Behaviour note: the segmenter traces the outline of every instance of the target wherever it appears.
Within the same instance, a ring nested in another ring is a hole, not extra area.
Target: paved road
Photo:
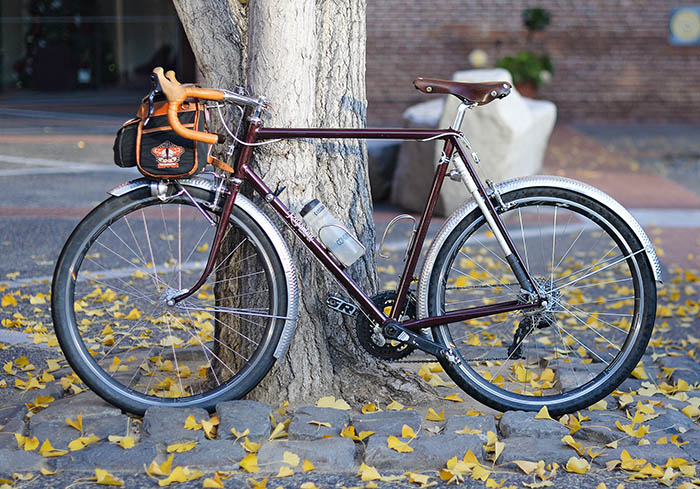
[[[46,108],[50,100],[45,98],[0,99],[0,137],[0,252],[0,283],[10,290],[24,285],[23,293],[47,293],[55,260],[63,243],[79,219],[106,196],[106,190],[139,175],[135,171],[120,169],[111,163],[111,145],[114,134],[122,121],[132,115],[128,100],[138,100],[138,94],[119,94],[116,104],[103,113],[87,107],[92,116],[77,111],[80,100],[66,99],[62,107]],[[669,304],[675,288],[682,290],[683,270],[698,267],[698,248],[700,244],[700,209],[691,198],[700,198],[700,190],[692,178],[678,177],[664,163],[664,156],[641,161],[645,173],[637,180],[650,186],[641,192],[661,194],[646,200],[618,184],[609,191],[627,205],[665,252],[662,258],[671,292],[661,297],[661,304]],[[649,132],[619,129],[617,133],[594,126],[578,128],[594,143],[615,155],[640,159],[629,150],[633,138],[648,138]],[[0,350],[0,365],[25,353],[31,362],[42,365],[56,352],[27,345],[28,337],[21,333],[0,328],[0,342],[15,345],[10,349]],[[387,288],[395,282],[402,248],[410,230],[403,224],[387,240],[393,259],[379,261],[381,279]],[[314,481],[318,486],[359,485],[359,479],[353,475],[324,475],[311,472],[307,475],[271,481],[269,486],[298,487],[301,482]],[[674,155],[697,172],[697,163],[690,162],[698,138],[692,138],[697,128],[684,128],[686,139],[673,138],[674,132],[659,129],[659,137],[674,149]],[[601,480],[613,488],[627,476],[596,471],[584,479],[561,472],[555,480],[555,487],[595,487]],[[594,173],[577,173],[577,169],[561,165],[553,167],[556,172],[610,185],[610,171],[621,171],[604,164],[609,155],[605,153]],[[675,316],[663,320],[668,335],[679,341],[698,326],[698,318],[682,322]],[[62,472],[53,479],[41,478],[22,487],[63,487],[76,480],[78,473]],[[47,306],[32,307],[25,300],[18,311],[50,328]],[[0,389],[0,410],[27,402],[14,388]],[[532,476],[519,475],[512,466],[493,476],[509,483],[532,482]],[[378,236],[395,209],[384,205],[377,207]],[[122,474],[129,487],[154,484],[144,475]],[[700,459],[700,439],[694,439],[681,455],[690,458]],[[567,460],[574,450],[542,454],[550,460]],[[241,487],[249,476],[240,474],[226,482],[226,487]],[[671,427],[678,421],[672,409],[664,408],[660,413]],[[683,199],[674,200],[670,194],[664,201],[659,188],[678,189],[667,194],[685,192]],[[535,421],[521,419],[522,437],[538,436],[524,429]],[[504,438],[508,447],[517,446],[518,432]],[[598,442],[601,434],[595,433],[583,439],[586,444]],[[405,487],[407,483],[379,482],[380,487]],[[483,483],[471,481],[468,477],[464,487],[483,487]],[[688,292],[681,300],[697,301],[697,295]],[[555,445],[558,440],[545,438],[543,445]],[[179,487],[201,487],[200,480]],[[385,464],[395,454],[383,455]],[[0,436],[0,451],[7,445]],[[623,412],[612,409],[614,415],[623,416]],[[396,473],[386,469],[381,475]],[[662,353],[662,347],[649,352]],[[698,432],[691,422],[689,430]],[[57,417],[52,422],[64,423]],[[3,310],[2,319],[9,319]],[[434,468],[431,480],[436,480]]]

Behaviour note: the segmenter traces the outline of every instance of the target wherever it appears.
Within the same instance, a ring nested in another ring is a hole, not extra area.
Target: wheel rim
[[[70,268],[74,279],[68,281],[67,308],[72,343],[76,345],[82,362],[100,381],[92,388],[112,398],[115,391],[133,401],[153,405],[168,403],[202,404],[249,380],[245,375],[258,364],[272,340],[274,323],[279,317],[280,307],[273,265],[249,225],[233,213],[224,239],[236,233],[243,238],[222,251],[213,273],[197,293],[175,306],[168,306],[167,300],[196,281],[204,267],[215,228],[211,224],[212,214],[203,210],[204,202],[195,207],[190,200],[176,197],[165,203],[153,198],[148,198],[121,209],[104,221],[100,228],[85,239]]]
[[[644,296],[640,289],[642,281],[638,261],[634,257],[644,251],[631,249],[617,229],[599,213],[580,203],[559,197],[526,197],[513,199],[508,210],[501,216],[521,256],[548,300],[548,307],[533,315],[516,312],[470,321],[462,327],[453,324],[436,328],[436,333],[445,344],[454,344],[462,359],[462,365],[455,368],[487,399],[497,399],[512,407],[530,409],[547,404],[551,409],[589,397],[630,357],[641,327]],[[485,232],[484,220],[481,216],[468,225],[453,243],[439,275],[440,294],[435,304],[439,315],[459,308],[517,299],[521,291],[490,232]]]

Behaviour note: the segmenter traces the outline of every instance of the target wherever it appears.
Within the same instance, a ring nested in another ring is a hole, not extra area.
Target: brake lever
[[[160,83],[156,74],[152,72],[151,77],[151,90],[149,93],[148,98],[149,108],[147,116],[143,124],[143,127],[147,125],[150,119],[153,114],[154,108],[154,99],[156,94],[162,92],[162,87],[161,89]]]

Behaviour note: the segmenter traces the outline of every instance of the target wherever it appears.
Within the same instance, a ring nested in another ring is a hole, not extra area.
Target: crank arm
[[[385,337],[402,342],[419,349],[440,359],[446,360],[453,364],[458,365],[461,363],[459,359],[451,349],[445,349],[440,345],[422,336],[404,328],[395,322],[390,322],[383,327],[383,333]]]

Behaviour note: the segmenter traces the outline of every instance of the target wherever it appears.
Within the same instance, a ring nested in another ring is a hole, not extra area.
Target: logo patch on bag
[[[180,159],[185,150],[182,146],[178,146],[167,140],[159,145],[151,149],[151,152],[156,159],[158,168],[178,168],[179,166]]]

